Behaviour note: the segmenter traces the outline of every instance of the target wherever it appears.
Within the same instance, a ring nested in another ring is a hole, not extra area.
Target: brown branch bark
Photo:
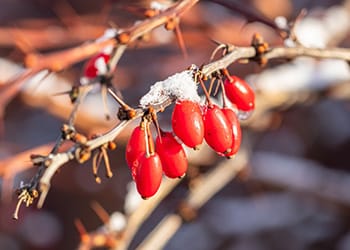
[[[336,59],[342,58],[344,60],[349,60],[350,51],[346,49],[328,49],[323,52],[323,50],[319,50],[304,48],[302,49],[298,47],[294,48],[281,48],[280,47],[271,49],[263,55],[270,58],[283,58],[287,57],[290,58],[303,55],[318,58],[333,58],[332,50],[333,52],[334,50]],[[52,161],[51,165],[47,167],[45,172],[40,181],[40,191],[42,192],[41,197],[38,203],[38,207],[42,206],[50,186],[51,179],[54,174],[63,164],[72,159],[74,159],[74,153],[82,147],[79,144],[74,146],[69,150],[67,152],[49,156]],[[256,51],[254,47],[235,47],[231,46],[232,51],[222,58],[202,67],[202,73],[208,76],[217,71],[228,66],[234,62],[241,59],[256,59]],[[115,139],[116,137],[132,120],[128,121],[123,121],[109,132],[97,138],[87,142],[86,146],[91,150],[99,147],[106,143]],[[160,105],[158,110],[165,108],[173,102],[169,99],[164,102],[165,103]],[[131,120],[139,118],[143,115],[143,111],[139,109],[136,116]]]
[[[27,56],[26,60],[25,60],[27,67],[35,69],[40,71],[46,69],[53,71],[59,71],[71,66],[71,65],[89,57],[98,52],[102,49],[108,46],[116,46],[121,45],[113,38],[103,41],[95,41],[91,43],[82,45],[78,47],[45,55],[32,54]],[[166,23],[170,17],[176,16],[180,16],[198,2],[200,0],[184,0],[179,2],[160,14],[136,24],[127,29],[122,29],[122,33],[128,35],[129,39],[128,43],[135,41],[136,39],[153,30],[153,29]]]

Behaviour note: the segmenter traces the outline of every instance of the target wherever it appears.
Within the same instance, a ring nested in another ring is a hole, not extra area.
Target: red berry
[[[135,180],[136,173],[140,162],[139,161],[139,157],[144,155],[146,152],[146,147],[145,130],[142,126],[137,126],[133,131],[127,144],[126,149],[126,160],[129,167],[130,168],[133,179]]]
[[[222,110],[226,117],[230,123],[232,128],[233,136],[231,148],[230,147],[231,151],[225,154],[225,156],[230,157],[231,157],[236,154],[240,147],[241,143],[242,136],[241,133],[241,129],[239,121],[236,114],[235,113],[232,109],[228,108],[223,108]]]
[[[246,82],[242,79],[236,76],[231,76],[231,81],[227,78],[224,83],[225,91],[226,95],[231,102],[236,105],[239,110],[246,111],[250,111],[254,109],[255,103],[255,96],[254,92],[247,82]]]
[[[183,176],[186,172],[188,167],[187,158],[184,150],[181,144],[178,143],[174,137],[171,132],[161,132],[161,137],[158,136],[156,140],[156,152],[158,153],[161,160],[163,171],[165,175],[171,178],[175,178]]]
[[[188,147],[195,148],[202,144],[204,136],[204,127],[203,120],[200,107],[198,103],[186,100],[182,101],[178,101],[175,105],[172,116],[172,127],[174,132]]]
[[[158,190],[160,186],[162,178],[162,168],[161,161],[158,154],[154,152],[154,154],[148,156],[145,154],[139,158],[140,164],[137,170],[136,179],[136,186],[139,193],[144,200],[154,195]]]
[[[104,75],[106,72],[108,68],[108,62],[110,58],[110,55],[105,53],[100,53],[90,58],[90,60],[85,64],[84,69],[84,76],[88,78],[95,78],[100,75]]]
[[[207,107],[203,116],[204,123],[205,129],[205,139],[209,146],[213,148],[216,152],[225,154],[229,151],[232,145],[232,127],[229,122],[225,115],[218,106],[214,105]]]

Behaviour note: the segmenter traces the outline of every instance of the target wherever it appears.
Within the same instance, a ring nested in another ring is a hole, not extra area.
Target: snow
[[[110,230],[114,232],[119,232],[123,230],[126,226],[127,223],[126,218],[123,214],[117,211],[111,214],[110,219],[108,225]]]
[[[144,108],[150,105],[155,105],[160,104],[169,98],[174,98],[178,100],[187,100],[195,102],[200,102],[200,98],[197,92],[197,85],[193,79],[192,75],[194,71],[188,70],[182,72],[174,74],[163,81],[159,81],[152,85],[149,92],[141,98],[140,102],[140,106]]]
[[[95,66],[98,72],[98,75],[105,75],[108,71],[107,65],[104,58],[103,57],[99,57],[95,62]]]
[[[171,3],[170,1],[168,2],[163,2],[161,3],[157,1],[152,1],[150,4],[150,8],[156,10],[163,11],[170,7]]]
[[[96,39],[96,42],[102,42],[115,37],[122,31],[121,29],[109,28],[105,30],[104,34],[100,37]],[[111,54],[114,48],[114,46],[106,46],[106,47],[102,49],[102,52],[106,54]]]

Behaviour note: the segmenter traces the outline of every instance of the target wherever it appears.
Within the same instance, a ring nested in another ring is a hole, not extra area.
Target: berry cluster
[[[184,176],[187,170],[188,165],[186,155],[183,147],[180,141],[189,148],[198,149],[204,139],[208,145],[220,155],[229,158],[233,157],[240,148],[241,140],[241,130],[239,120],[235,111],[226,105],[226,98],[237,108],[237,112],[250,113],[254,108],[255,97],[254,92],[246,82],[238,77],[226,74],[225,82],[221,81],[223,104],[222,108],[211,102],[209,95],[202,81],[200,81],[206,94],[207,100],[205,105],[201,105],[197,102],[185,99],[176,101],[172,115],[172,126],[173,132],[165,132],[160,129],[154,115],[153,114],[152,119],[143,118],[139,126],[134,129],[128,142],[126,149],[126,160],[131,172],[132,176],[136,183],[137,189],[142,198],[148,198],[154,195],[160,187],[163,172],[168,178],[178,178]],[[158,131],[155,148],[149,126],[153,121]]]
[[[143,120],[140,125],[134,129],[132,133],[126,148],[126,159],[127,163],[130,168],[132,176],[136,183],[137,189],[141,196],[145,199],[154,195],[160,187],[163,172],[167,177],[174,178],[182,177],[186,173],[188,164],[185,152],[182,146],[175,138],[171,132],[166,132],[159,130],[156,140],[156,146],[154,150],[153,140],[149,128],[149,123],[147,120]]]

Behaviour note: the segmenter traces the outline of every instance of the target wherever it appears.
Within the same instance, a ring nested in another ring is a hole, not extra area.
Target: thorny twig
[[[64,152],[58,153],[54,152],[44,157],[39,169],[40,173],[34,179],[33,185],[25,186],[20,191],[19,200],[18,204],[25,203],[28,207],[37,195],[37,188],[41,192],[38,207],[42,206],[50,186],[51,179],[55,173],[62,165],[71,160],[75,159],[81,162],[85,161],[90,158],[89,155],[94,149],[98,149],[107,143],[114,140],[123,129],[133,120],[141,117],[146,111],[142,109],[134,109],[135,114],[128,119],[122,121],[111,130],[105,134],[94,139],[88,140],[83,143],[77,142],[71,148]],[[335,49],[319,49],[307,48],[300,46],[290,48],[282,47],[267,48],[261,50],[258,44],[254,43],[249,47],[236,47],[232,45],[225,45],[227,48],[227,53],[221,58],[201,67],[199,73],[204,76],[210,77],[216,72],[241,59],[247,59],[261,63],[274,58],[284,58],[291,59],[300,56],[306,56],[320,59],[325,58],[335,58],[350,62],[350,51],[347,49],[333,48]],[[198,1],[185,1],[180,2],[161,14],[129,29],[118,34],[126,34],[128,39],[126,43],[116,38],[120,44],[116,46],[116,42],[114,38],[100,43],[90,44],[85,47],[80,47],[83,57],[79,56],[73,57],[75,59],[64,61],[59,65],[51,65],[52,61],[58,58],[63,58],[68,55],[64,53],[54,54],[40,58],[35,56],[29,57],[29,64],[37,71],[41,69],[47,68],[53,71],[58,71],[81,59],[90,55],[107,45],[111,45],[118,47],[112,59],[111,66],[115,66],[125,50],[127,44],[143,34],[166,22],[171,14],[175,14],[179,15]],[[204,195],[193,194],[188,196],[187,203],[197,209],[206,202],[221,186],[215,188],[211,187],[210,192]],[[160,104],[159,107],[154,107],[156,111],[161,111],[172,103],[173,100],[169,97],[165,102]],[[179,225],[173,229],[173,233],[182,222],[176,215],[168,217],[172,220],[175,219]],[[79,50],[76,47],[77,51],[71,52],[73,56]],[[130,230],[134,233],[138,226],[136,225],[136,229]],[[38,188],[36,182],[40,182]],[[139,224],[143,220],[138,220]],[[207,192],[199,192],[202,194]],[[18,217],[16,212],[15,217]]]
[[[209,76],[219,70],[227,67],[234,62],[241,59],[251,59],[259,62],[261,58],[271,59],[278,58],[293,58],[299,56],[305,56],[317,58],[333,58],[342,59],[346,61],[350,61],[350,50],[337,48],[333,49],[317,49],[301,47],[287,48],[281,47],[271,48],[266,51],[259,51],[255,46],[247,47],[237,47],[227,44],[229,52],[223,57],[206,65],[204,65],[200,71],[201,75]],[[51,179],[55,172],[64,164],[70,160],[76,159],[78,154],[82,152],[90,152],[115,139],[122,130],[133,120],[141,117],[145,112],[141,109],[136,109],[135,114],[132,118],[120,122],[115,128],[103,135],[91,140],[86,141],[84,145],[78,143],[65,152],[49,155],[50,163],[46,168],[40,180],[39,189],[41,193],[38,205],[39,209],[42,206],[50,186]],[[154,107],[156,111],[161,111],[173,102],[170,98],[161,103],[158,107]]]

